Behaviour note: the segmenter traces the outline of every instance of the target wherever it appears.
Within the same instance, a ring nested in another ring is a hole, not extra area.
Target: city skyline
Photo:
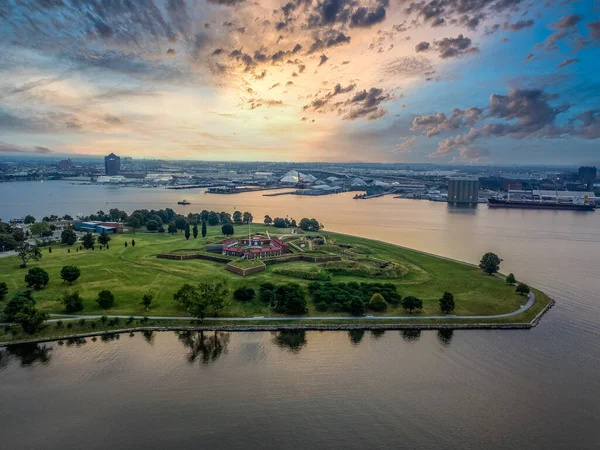
[[[598,164],[597,141],[600,136],[600,87],[595,79],[600,67],[600,11],[594,1],[537,3],[517,0],[477,1],[438,0],[433,2],[313,0],[251,2],[240,0],[106,2],[52,1],[4,2],[0,7],[3,60],[0,64],[0,155],[123,155],[139,158],[200,160],[519,164]]]

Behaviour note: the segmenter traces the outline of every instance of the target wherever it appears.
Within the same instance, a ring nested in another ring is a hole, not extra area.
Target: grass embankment
[[[440,315],[438,301],[445,290],[454,293],[456,305],[455,315],[493,315],[516,311],[526,300],[500,279],[484,274],[479,268],[443,259],[380,242],[323,231],[319,234],[327,237],[325,245],[313,245],[314,250],[306,250],[306,254],[339,254],[344,260],[339,264],[333,265],[334,270],[327,271],[327,264],[298,261],[267,266],[266,271],[244,277],[225,271],[225,264],[203,260],[169,260],[156,258],[157,253],[203,251],[207,243],[221,241],[220,226],[208,227],[208,238],[185,239],[183,235],[165,235],[141,233],[112,236],[109,250],[84,250],[67,252],[67,246],[53,246],[51,254],[43,247],[43,259],[29,263],[27,268],[40,266],[50,274],[50,284],[33,294],[39,308],[50,313],[65,313],[60,298],[64,292],[77,290],[84,299],[83,315],[118,315],[178,316],[186,314],[173,302],[173,293],[184,284],[220,278],[228,282],[231,292],[242,285],[258,289],[259,284],[266,281],[276,284],[295,282],[306,285],[312,280],[305,273],[324,271],[331,273],[331,282],[393,282],[402,296],[412,295],[422,299],[424,307],[420,315]],[[24,277],[28,270],[20,268],[17,256],[0,259],[0,280],[8,283],[9,293],[26,288]],[[232,300],[221,316],[228,317],[279,316],[257,298],[245,303]],[[536,291],[538,298],[534,307],[519,316],[485,322],[511,323],[528,322],[549,302],[546,296]],[[79,266],[82,276],[71,286],[61,280],[59,274],[62,267],[67,264]],[[101,310],[95,300],[101,289],[109,289],[115,294],[116,306],[109,310]],[[149,312],[141,303],[141,297],[150,288],[156,295]],[[383,315],[406,315],[405,311],[398,306],[391,305]],[[309,316],[340,315],[336,313],[317,311],[309,300]],[[253,232],[268,231],[275,236],[279,230],[261,225],[252,225]],[[469,323],[464,319],[458,321],[450,319],[446,322]],[[130,244],[133,237],[136,243],[135,248]],[[420,323],[413,320],[406,323]]]

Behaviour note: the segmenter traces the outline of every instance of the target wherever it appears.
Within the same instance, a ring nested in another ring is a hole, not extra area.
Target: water
[[[313,198],[295,196],[263,197],[261,192],[217,197],[196,191],[77,186],[62,182],[0,184],[0,218],[33,215],[89,213],[113,207],[122,209],[171,207],[178,212],[208,210],[250,210],[256,219],[264,216],[317,217],[330,230],[365,236],[475,263],[484,251],[495,251],[503,258],[502,269],[551,294],[558,302],[538,327],[527,331],[455,331],[452,336],[441,336],[433,330],[414,335],[391,330],[380,336],[339,332],[307,332],[302,334],[236,333],[179,338],[174,333],[122,336],[117,340],[60,346],[54,343],[39,347],[3,350],[0,359],[0,402],[8,407],[0,408],[0,438],[11,448],[101,448],[108,444],[116,448],[183,446],[230,448],[246,447],[461,448],[597,448],[600,438],[600,345],[599,265],[600,259],[600,214],[559,211],[488,210],[483,204],[473,209],[456,209],[442,203],[381,198],[355,202],[350,194]],[[184,208],[175,203],[184,196],[194,204]]]

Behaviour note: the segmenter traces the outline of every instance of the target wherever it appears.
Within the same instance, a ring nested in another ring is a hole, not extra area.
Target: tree
[[[140,228],[142,225],[141,221],[140,220],[137,216],[133,216],[129,218],[128,224],[131,229],[135,232],[135,230]]]
[[[358,316],[363,316],[365,312],[365,305],[363,301],[357,296],[353,296],[350,301],[348,305],[348,311],[351,315]]]
[[[306,292],[298,283],[289,283],[285,285],[279,285],[275,290],[271,305],[277,312],[291,314],[302,314],[306,313],[308,309],[307,307]]]
[[[513,273],[508,273],[510,274],[506,277],[506,281],[507,283],[512,285],[516,283],[516,279]]]
[[[23,329],[26,333],[33,334],[39,331],[43,322],[49,318],[49,314],[38,311],[34,306],[35,305],[25,304],[21,310],[16,314],[14,321],[22,326]]]
[[[8,292],[8,288],[6,282],[0,282],[0,301],[4,300]]]
[[[527,295],[530,293],[530,289],[529,286],[523,283],[519,283],[516,288],[516,292],[521,295]]]
[[[26,242],[23,242],[18,244],[15,248],[19,257],[20,257],[22,261],[21,268],[25,268],[28,261],[32,259],[35,260],[39,260],[42,256],[40,249],[36,245],[32,245]]]
[[[34,267],[30,269],[25,277],[25,281],[28,287],[32,287],[35,289],[40,289],[48,284],[49,280],[49,276],[47,272],[43,269],[39,267]]]
[[[406,310],[407,310],[411,313],[416,309],[422,309],[423,305],[423,301],[413,296],[406,296],[401,302],[402,307]]]
[[[148,290],[142,297],[142,303],[145,307],[147,312],[153,300],[155,295],[152,290]]]
[[[213,226],[218,224],[219,222],[219,216],[216,212],[212,211],[208,214],[207,220],[208,224],[209,225]]]
[[[60,274],[60,276],[62,279],[70,284],[75,281],[80,277],[80,269],[77,267],[73,265],[67,265],[62,267]]]
[[[230,224],[224,224],[222,227],[222,234],[227,235],[225,236],[230,236],[234,234],[234,229],[232,225]]]
[[[105,230],[103,230],[103,231],[98,238],[98,242],[102,245],[107,245],[108,243],[111,239],[109,235],[107,234]]]
[[[24,219],[24,223],[27,224],[34,224],[36,219],[31,215],[27,215]]]
[[[52,232],[49,225],[47,221],[43,221],[41,222],[37,222],[30,226],[30,232],[34,235],[39,235],[45,237],[51,236]]]
[[[35,301],[31,295],[31,291],[15,291],[11,299],[9,300],[2,313],[2,321],[7,322],[14,322],[17,313],[22,309],[25,304],[35,305]]]
[[[454,295],[447,291],[446,290],[441,298],[440,297],[439,303],[440,311],[446,314],[452,313],[455,308]]]
[[[132,247],[135,247],[135,241],[133,238],[131,242]]]
[[[65,292],[62,297],[61,302],[65,305],[66,313],[72,313],[77,312],[83,310],[83,305],[82,300],[78,292],[76,291],[71,293],[69,292]]]
[[[242,224],[243,222],[243,217],[241,212],[237,210],[233,213],[232,217],[234,224]]]
[[[185,229],[185,239],[188,241],[191,235],[190,230],[190,224],[186,222]]]
[[[252,287],[242,286],[237,289],[233,292],[233,296],[235,300],[242,301],[248,301],[252,300],[255,296],[255,291]]]
[[[194,239],[196,239],[198,235],[198,228],[197,223],[194,223],[193,229],[192,232],[193,230],[193,235]]]
[[[206,221],[203,220],[202,222],[201,233],[202,237],[205,238],[207,234],[207,228]]]
[[[124,247],[127,248],[128,244],[126,240],[124,243]]]
[[[87,232],[84,236],[82,240],[82,243],[84,248],[89,249],[93,248],[95,244],[95,236],[91,234],[93,233]]]
[[[270,282],[260,283],[259,292],[259,296],[260,300],[266,303],[270,304],[274,304],[274,299],[276,286]]]
[[[180,216],[175,219],[175,223],[177,230],[183,231],[186,227],[187,226],[187,222],[185,218],[182,216]]]
[[[253,219],[253,217],[251,213],[249,212],[244,212],[243,215],[243,222],[244,224],[248,224],[252,223]]]
[[[207,303],[206,299],[202,298],[197,288],[189,284],[184,284],[174,295],[174,300],[186,308],[189,314],[198,319],[202,320],[204,319]]]
[[[264,223],[265,225],[269,225],[273,223],[273,219],[268,215],[265,215],[264,218]]]
[[[64,244],[71,246],[75,244],[77,240],[77,236],[75,232],[72,228],[68,227],[63,230],[61,234],[61,242]]]
[[[501,260],[495,253],[489,252],[484,254],[480,261],[479,267],[486,273],[492,275],[498,271]]]
[[[178,232],[177,227],[175,223],[174,222],[170,222],[168,225],[168,233],[170,234],[174,234]]]
[[[374,293],[376,294],[373,294],[369,302],[369,308],[375,311],[383,311],[387,309],[388,305],[386,301],[383,296],[379,293]]]
[[[285,228],[287,225],[286,220],[282,218],[277,217],[273,219],[273,226],[277,228]]]
[[[104,309],[108,309],[112,308],[115,304],[115,300],[114,296],[111,291],[107,290],[103,290],[98,293],[98,295],[97,300],[96,300],[99,306]]]
[[[300,220],[299,226],[302,230],[307,231],[318,231],[321,227],[321,226],[317,220],[313,218],[312,219],[304,218]]]
[[[206,301],[206,305],[212,309],[215,315],[217,315],[228,305],[227,298],[229,291],[225,282],[220,280],[212,280],[214,281],[199,283],[198,286],[198,290],[200,297]]]
[[[12,234],[13,239],[17,242],[22,242],[26,240],[26,236],[24,230],[20,228],[14,228]]]
[[[155,220],[150,220],[146,223],[146,227],[148,231],[157,231],[159,227],[159,226],[158,222]]]

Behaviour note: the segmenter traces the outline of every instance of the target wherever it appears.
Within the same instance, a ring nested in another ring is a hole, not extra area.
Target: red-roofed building
[[[238,239],[232,238],[222,241],[224,255],[234,256],[249,259],[271,257],[289,253],[289,246],[284,242],[278,239],[270,238],[261,235],[257,235],[250,238],[246,238]]]

